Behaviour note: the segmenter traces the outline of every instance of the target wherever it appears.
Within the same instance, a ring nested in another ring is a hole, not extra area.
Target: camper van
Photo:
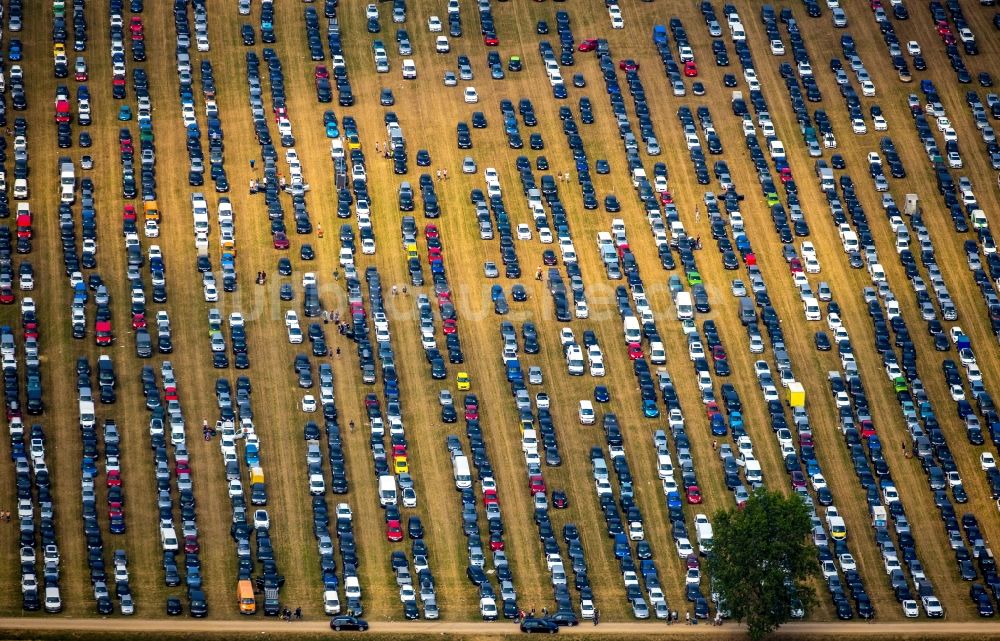
[[[455,455],[452,460],[453,468],[453,476],[456,489],[461,490],[471,488],[472,482],[472,478],[468,458],[463,455]]]
[[[245,579],[238,581],[237,589],[237,596],[240,613],[246,615],[253,615],[256,611],[256,604],[253,587],[251,580]]]

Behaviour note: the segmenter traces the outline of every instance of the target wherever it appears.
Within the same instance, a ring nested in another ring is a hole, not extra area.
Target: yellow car
[[[65,57],[66,53],[65,46],[63,43],[53,43],[53,56],[56,57],[62,56]]]
[[[471,380],[467,372],[459,372],[457,375],[457,389],[460,391],[468,391],[471,387]]]
[[[408,473],[408,460],[404,457],[398,457],[394,459],[394,472],[397,474]]]

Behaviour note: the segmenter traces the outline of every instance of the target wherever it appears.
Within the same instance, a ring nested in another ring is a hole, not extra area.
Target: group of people
[[[291,621],[294,616],[294,620],[302,620],[302,614],[301,609],[302,608],[298,607],[293,611],[286,607],[282,609],[281,618],[287,622]]]
[[[448,178],[448,174],[447,169],[437,169],[436,172],[436,177],[438,181],[447,180]]]
[[[266,271],[258,271],[256,277],[255,281],[257,285],[262,285],[266,283]]]
[[[4,510],[0,511],[0,521],[6,522],[10,522],[11,520],[11,512],[7,510]]]

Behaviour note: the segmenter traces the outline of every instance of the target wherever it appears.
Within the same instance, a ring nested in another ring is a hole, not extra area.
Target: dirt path
[[[895,638],[914,635],[925,637],[958,637],[972,634],[987,637],[1000,636],[1000,622],[937,622],[921,621],[877,624],[812,622],[786,625],[775,634],[783,636],[807,637],[819,636]],[[315,634],[330,630],[326,621],[308,621],[291,624],[269,619],[223,620],[153,619],[115,618],[113,626],[115,632],[212,633],[246,634],[250,633]],[[613,622],[597,626],[587,625],[562,629],[560,633],[585,636],[602,635],[657,635],[709,637],[733,632],[740,627],[730,623],[719,629],[707,625],[689,626],[681,625],[667,626],[657,622]],[[498,635],[517,634],[517,627],[510,623],[458,622],[372,622],[370,632],[384,634],[421,634]],[[100,632],[106,630],[108,621],[101,619],[65,618],[28,618],[0,617],[0,631],[50,631],[71,630],[76,633]]]

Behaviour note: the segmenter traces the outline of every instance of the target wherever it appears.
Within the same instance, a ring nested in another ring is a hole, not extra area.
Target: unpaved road
[[[57,632],[62,630],[80,633],[110,631],[117,633],[206,633],[229,634],[246,638],[250,635],[271,633],[280,635],[313,634],[329,631],[328,622],[323,620],[288,623],[272,619],[209,620],[116,618],[108,619],[41,617],[0,617],[0,632]],[[833,622],[799,623],[785,625],[776,634],[787,637],[824,636],[880,638],[892,638],[913,636],[951,638],[974,635],[984,638],[1000,638],[1000,622],[934,622],[923,620],[910,622],[866,624]],[[572,628],[562,628],[561,633],[575,635],[621,635],[625,637],[644,635],[709,637],[733,632],[741,628],[731,622],[719,628],[703,624],[692,626],[677,624],[670,626],[657,622],[607,622],[598,626],[587,624]],[[510,623],[458,622],[371,622],[370,632],[399,635],[415,634],[484,635],[509,635],[518,633],[517,625]]]

